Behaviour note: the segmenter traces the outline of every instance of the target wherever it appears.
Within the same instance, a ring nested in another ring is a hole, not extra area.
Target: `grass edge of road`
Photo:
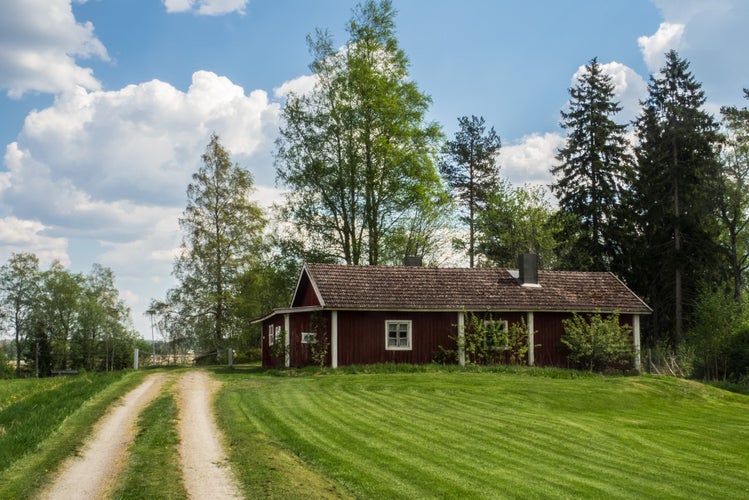
[[[124,374],[118,379],[86,400],[81,402],[79,407],[62,421],[59,426],[38,430],[46,435],[34,449],[27,452],[0,474],[0,498],[32,498],[42,488],[53,479],[58,468],[66,458],[77,453],[92,431],[95,424],[119,398],[137,386],[151,372],[139,371],[131,371]],[[47,402],[51,405],[57,404],[56,400]]]
[[[162,389],[160,394],[138,416],[135,439],[128,452],[128,462],[120,477],[111,497],[118,499],[144,499],[148,498],[177,499],[188,498],[182,477],[178,451],[179,441],[178,425],[179,421],[179,407],[175,391],[175,380],[173,376]]]

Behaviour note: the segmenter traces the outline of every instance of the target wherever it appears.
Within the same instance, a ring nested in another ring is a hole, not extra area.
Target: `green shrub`
[[[13,365],[4,351],[0,349],[0,379],[6,379],[13,378],[15,374],[15,370]]]
[[[560,341],[568,348],[568,359],[580,368],[592,371],[600,371],[613,368],[621,369],[632,359],[633,349],[631,338],[632,328],[628,325],[622,325],[619,320],[619,314],[617,312],[606,317],[598,313],[590,315],[586,318],[574,313],[572,318],[563,320],[564,333]]]

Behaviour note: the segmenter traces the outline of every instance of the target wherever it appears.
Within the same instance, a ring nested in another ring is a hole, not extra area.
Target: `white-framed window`
[[[385,341],[387,350],[411,350],[412,346],[412,322],[409,320],[387,320],[385,323],[386,336]]]
[[[313,332],[302,332],[301,335],[301,343],[304,344],[309,344],[316,343],[317,341],[317,334]]]
[[[271,346],[273,345],[282,338],[281,334],[282,330],[281,326],[269,325],[268,328],[268,345]]]
[[[493,320],[489,319],[484,321],[484,326],[486,347],[490,350],[499,351],[508,350],[508,322],[505,320]]]

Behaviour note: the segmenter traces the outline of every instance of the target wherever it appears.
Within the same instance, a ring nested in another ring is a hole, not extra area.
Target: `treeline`
[[[749,195],[747,191],[749,118],[746,108],[724,108],[719,121],[705,110],[705,94],[683,58],[669,51],[664,68],[651,76],[647,96],[634,123],[619,123],[613,82],[594,57],[569,90],[570,102],[560,115],[567,138],[551,168],[554,205],[542,187],[514,187],[500,175],[500,136],[479,115],[458,118],[459,130],[453,138],[445,138],[438,124],[426,120],[431,101],[410,77],[408,59],[397,43],[392,3],[370,0],[356,7],[347,28],[349,39],[342,49],[324,29],[308,37],[315,86],[311,91],[287,95],[275,152],[277,182],[286,188],[285,200],[266,214],[252,200],[252,177],[233,163],[215,135],[188,190],[188,204],[181,222],[185,240],[174,270],[180,284],[150,309],[168,339],[193,338],[207,351],[221,351],[228,345],[257,345],[258,333],[249,327],[249,320],[274,307],[287,306],[302,261],[373,265],[398,265],[407,256],[421,256],[427,265],[443,265],[463,256],[470,265],[514,267],[518,253],[538,253],[544,268],[614,272],[651,305],[655,313],[643,323],[643,345],[669,355],[684,372],[705,378],[746,379],[749,374],[749,330],[744,303],[749,262]]]
[[[120,298],[114,283],[114,273],[109,269],[95,264],[89,274],[72,273],[56,261],[46,270],[41,269],[36,255],[28,253],[16,253],[0,269],[0,318],[4,331],[13,337],[0,357],[4,374],[10,372],[7,357],[11,360],[16,376],[29,375],[48,376],[54,371],[105,371],[121,369],[132,365],[134,348],[142,341],[131,325],[129,310]]]

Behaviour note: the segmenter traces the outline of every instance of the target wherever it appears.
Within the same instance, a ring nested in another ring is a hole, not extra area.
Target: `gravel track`
[[[49,500],[59,500],[104,498],[114,485],[117,476],[124,466],[127,456],[127,451],[135,438],[135,424],[140,411],[157,396],[167,377],[165,374],[156,374],[148,377],[135,389],[126,394],[119,403],[110,410],[95,426],[92,437],[87,441],[79,455],[73,456],[64,461],[54,480],[42,493],[40,497]]]
[[[128,458],[128,450],[134,440],[138,415],[159,393],[169,376],[161,373],[149,376],[135,389],[125,395],[95,426],[92,434],[79,455],[71,457],[62,464],[53,481],[41,493],[39,498],[47,500],[92,499],[107,498],[116,484],[119,473],[123,470]],[[236,481],[231,472],[222,444],[221,435],[216,425],[212,409],[213,396],[220,385],[205,372],[194,370],[181,375],[177,383],[177,391],[180,411],[179,430],[180,440],[179,453],[185,487],[191,499],[233,499],[242,497]]]

